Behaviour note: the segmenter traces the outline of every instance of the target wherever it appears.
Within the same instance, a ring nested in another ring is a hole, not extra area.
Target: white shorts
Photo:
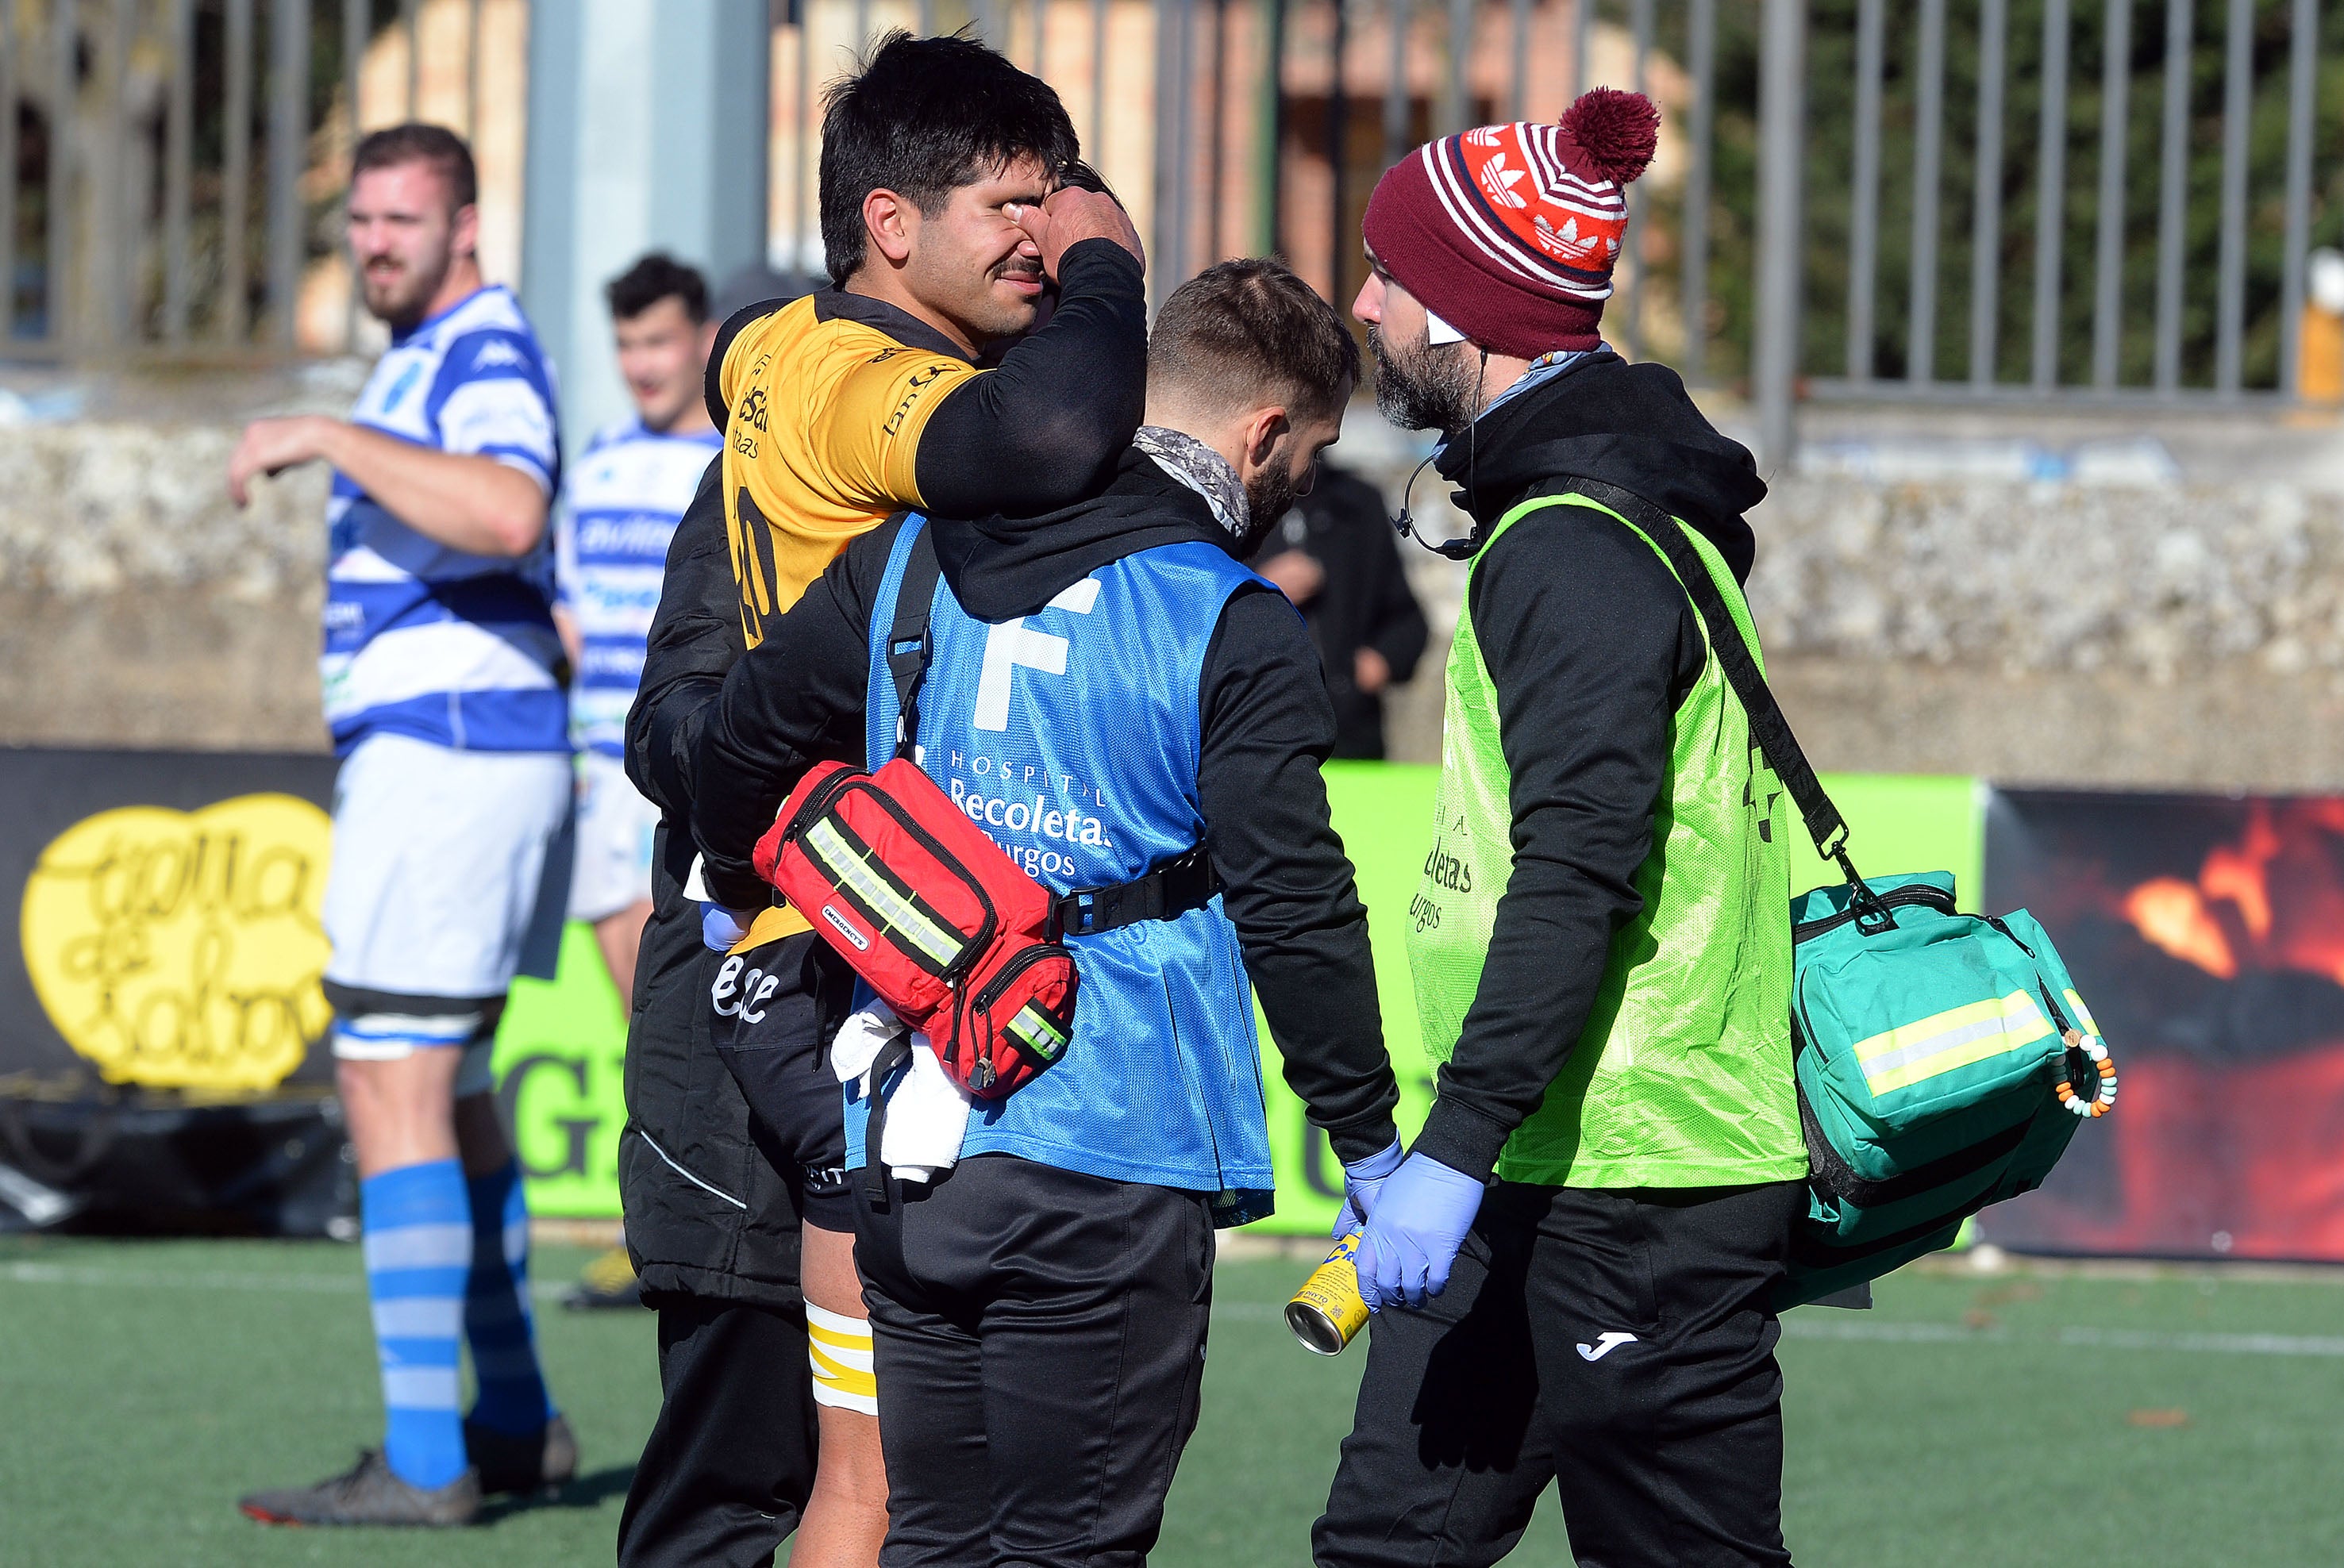
[[[517,973],[551,980],[558,957],[570,867],[573,784],[568,754],[460,751],[392,733],[364,739],[344,762],[336,783],[332,859],[323,908],[324,927],[332,950],[324,979],[343,990],[376,993],[367,1010],[411,1016],[380,999],[500,1000]],[[454,1045],[467,1040],[437,1037],[416,1043]]]
[[[651,900],[654,837],[662,818],[658,808],[638,792],[619,759],[590,750],[581,758],[575,867],[571,886],[569,915],[572,919],[594,923]]]

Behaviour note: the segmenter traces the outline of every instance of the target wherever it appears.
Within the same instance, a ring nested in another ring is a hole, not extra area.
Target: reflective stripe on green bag
[[[1566,486],[1632,519],[1668,556],[1707,627],[1721,664],[1749,717],[1753,740],[1790,793],[1819,852],[1846,873],[1846,885],[1814,890],[1793,900],[1794,1069],[1810,1164],[1808,1216],[1793,1235],[1789,1276],[1773,1304],[1779,1310],[1839,1294],[1952,1241],[1970,1214],[2041,1185],[2082,1121],[2103,1115],[2115,1102],[2116,1071],[2080,994],[2046,931],[2024,910],[1998,918],[1957,912],[1952,875],[1936,871],[1865,881],[1848,858],[1846,824],[1808,765],[1730,613],[1677,523],[1642,498],[1611,485],[1574,478]]]

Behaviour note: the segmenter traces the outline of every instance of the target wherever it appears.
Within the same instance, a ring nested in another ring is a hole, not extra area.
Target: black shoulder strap
[[[886,648],[888,668],[894,685],[899,709],[897,757],[913,757],[919,730],[918,693],[931,656],[930,613],[940,568],[931,526],[922,518],[900,580]]]
[[[1715,582],[1680,524],[1656,506],[1630,491],[1599,480],[1574,476],[1562,486],[1563,491],[1586,496],[1633,522],[1667,559],[1703,622],[1725,678],[1745,709],[1753,739],[1793,798],[1819,854],[1838,863],[1864,903],[1873,902],[1869,890],[1847,858],[1848,826],[1807,761]]]

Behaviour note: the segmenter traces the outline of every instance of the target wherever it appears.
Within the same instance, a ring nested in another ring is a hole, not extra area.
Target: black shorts
[[[774,1169],[800,1184],[805,1222],[828,1231],[851,1233],[855,1223],[847,1174],[843,1091],[829,1064],[827,1047],[851,1007],[854,975],[812,932],[802,932],[732,954],[707,953],[701,967],[704,1016],[715,1050],[732,1073],[750,1106],[750,1133]]]
[[[1615,1568],[1790,1568],[1781,1528],[1783,1438],[1777,1319],[1767,1302],[1783,1280],[1793,1219],[1805,1211],[1805,1183],[1788,1181],[1737,1188],[1626,1191],[1496,1183],[1487,1192],[1444,1293],[1420,1311],[1389,1305],[1373,1322],[1353,1428],[1311,1544],[1318,1568],[1404,1568],[1430,1563],[1472,1568],[1496,1563],[1516,1546],[1546,1488],[1557,1491],[1576,1561]]]
[[[969,1156],[926,1185],[899,1181],[884,1209],[866,1182],[856,1183],[857,1261],[866,1285],[888,1489],[888,1531],[880,1561],[890,1568],[957,1568],[972,1563],[1011,1562],[1032,1568],[1139,1568],[1155,1544],[1177,1462],[1198,1421],[1214,1251],[1209,1195],[1066,1171],[1001,1152]]]

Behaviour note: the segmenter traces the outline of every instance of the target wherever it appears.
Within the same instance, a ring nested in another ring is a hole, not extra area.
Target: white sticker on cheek
[[[1467,336],[1428,308],[1426,312],[1429,345],[1437,347],[1467,340]]]

